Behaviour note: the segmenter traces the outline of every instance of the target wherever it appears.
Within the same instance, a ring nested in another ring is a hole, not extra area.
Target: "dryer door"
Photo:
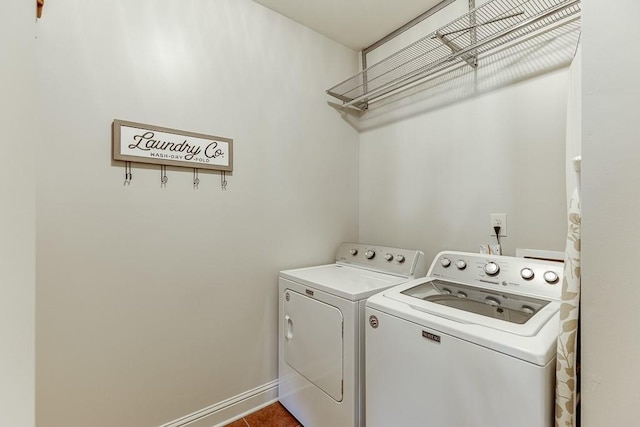
[[[284,311],[284,357],[287,364],[338,402],[343,400],[343,316],[339,309],[326,303],[287,289],[282,294]]]

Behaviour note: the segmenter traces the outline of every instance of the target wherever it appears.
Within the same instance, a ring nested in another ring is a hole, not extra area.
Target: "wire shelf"
[[[369,102],[401,89],[441,71],[465,61],[470,67],[476,67],[478,56],[506,43],[515,42],[525,36],[580,13],[580,0],[491,0],[444,26],[333,87],[327,90],[328,94],[343,101],[341,108],[354,108],[365,111]]]

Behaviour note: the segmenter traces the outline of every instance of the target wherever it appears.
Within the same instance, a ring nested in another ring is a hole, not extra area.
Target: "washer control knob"
[[[352,249],[350,249],[349,252],[352,256],[356,256],[358,254],[358,250],[354,248]]]
[[[443,288],[442,291],[443,294],[450,295],[452,293],[450,289],[446,288]]]
[[[465,261],[461,259],[457,261],[456,262],[456,266],[459,270],[463,270],[465,269],[467,265]]]
[[[367,259],[371,259],[375,257],[375,251],[370,249],[369,249],[365,252],[365,256]]]
[[[546,271],[543,276],[544,279],[547,283],[552,284],[556,283],[559,279],[559,277],[556,272],[550,271]]]
[[[534,276],[534,271],[530,268],[523,268],[520,273],[522,278],[526,280],[531,280]]]
[[[390,261],[394,258],[392,254],[388,253],[386,254],[385,254],[384,258],[386,259],[384,260]]]
[[[395,258],[397,262],[402,263],[406,260],[405,259],[404,255],[398,254]]]
[[[498,274],[500,270],[500,268],[498,264],[492,261],[490,261],[485,264],[484,269],[485,273],[490,276],[494,276]]]
[[[465,292],[459,291],[457,293],[457,297],[462,298],[467,298],[467,294]]]
[[[445,257],[440,260],[441,265],[446,268],[447,268],[451,265],[451,261],[450,259]]]

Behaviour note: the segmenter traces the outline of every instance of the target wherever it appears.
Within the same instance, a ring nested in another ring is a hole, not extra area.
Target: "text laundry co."
[[[177,154],[157,153],[149,153],[150,156],[179,160],[183,158],[186,160],[192,160],[201,153],[209,159],[220,157],[224,157],[224,151],[218,147],[218,142],[214,141],[209,142],[204,149],[198,144],[190,144],[186,139],[179,143],[155,139],[155,132],[148,131],[143,134],[133,136],[134,143],[128,145],[128,149],[136,149],[144,151],[150,151],[154,150],[163,151],[170,151],[176,153],[183,153],[183,156]]]

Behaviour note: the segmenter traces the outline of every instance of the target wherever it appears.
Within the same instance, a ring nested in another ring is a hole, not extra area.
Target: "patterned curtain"
[[[581,250],[581,216],[578,190],[575,189],[571,198],[568,215],[568,230],[562,289],[562,300],[560,312],[560,322],[559,335],[557,343],[556,388],[555,422],[557,427],[566,426],[573,427],[578,425],[579,381],[579,309],[581,272],[580,268]]]

